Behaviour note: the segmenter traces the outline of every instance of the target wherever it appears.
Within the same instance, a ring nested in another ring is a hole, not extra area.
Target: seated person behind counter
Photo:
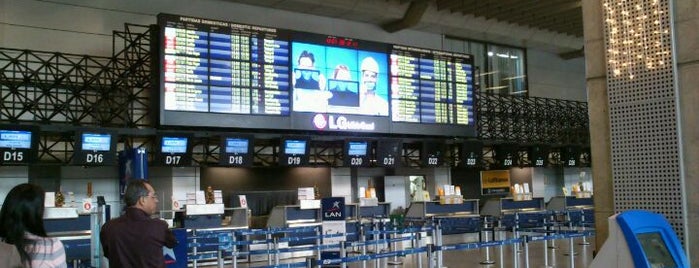
[[[104,224],[99,235],[105,256],[109,261],[109,267],[165,267],[163,252],[163,246],[173,248],[178,242],[165,221],[151,218],[151,215],[156,214],[158,199],[152,186],[144,180],[132,180],[127,187],[124,197],[127,207],[123,215]]]

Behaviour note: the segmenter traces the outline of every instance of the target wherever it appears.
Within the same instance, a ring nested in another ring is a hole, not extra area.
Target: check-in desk
[[[555,212],[563,216],[567,216],[569,221],[576,226],[583,226],[594,225],[594,206],[592,197],[562,196],[557,196],[551,198],[547,205],[547,209]]]
[[[94,229],[98,233],[101,224],[97,222],[98,218],[98,213],[78,213],[76,208],[67,207],[63,208],[45,208],[44,217],[44,226],[49,237],[54,237],[60,239],[64,246],[66,254],[66,261],[69,263],[85,263],[89,264],[94,261],[98,261],[99,255],[94,256],[90,253],[94,252],[93,245],[99,249],[99,241],[93,241],[92,234]]]
[[[478,232],[482,224],[482,220],[479,213],[479,204],[477,199],[464,200],[460,203],[446,204],[436,201],[412,202],[405,214],[405,223],[421,226],[430,221],[435,221],[440,223],[442,230],[442,235]]]
[[[550,215],[550,212],[546,210],[544,199],[543,197],[534,197],[529,200],[515,200],[511,198],[492,199],[487,201],[486,202],[482,210],[481,214],[495,217],[499,219],[502,227],[509,229],[517,227],[517,229],[524,228],[530,228],[543,227],[545,222]]]
[[[197,244],[202,245],[195,247],[188,247],[188,255],[218,252],[218,239],[217,234],[230,233],[235,230],[248,228],[250,221],[250,210],[246,208],[224,208],[223,204],[205,204],[203,205],[186,205],[184,210],[175,211],[175,226],[186,229],[187,237],[187,241],[179,241],[179,243],[188,243],[195,239]],[[215,259],[198,259],[202,263],[218,261]],[[235,239],[243,239],[241,236]]]
[[[267,228],[287,228],[300,227],[321,226],[320,207],[315,207],[303,208],[299,205],[285,205],[283,206],[277,206],[273,208],[267,222]],[[312,244],[316,242],[314,238],[304,239],[290,241],[288,246]],[[308,237],[318,235],[314,232],[297,232],[286,234],[291,237]]]
[[[345,204],[347,215],[352,215],[351,217],[347,217],[347,222],[346,231],[348,234],[346,238],[349,241],[358,241],[362,227],[365,230],[380,229],[385,227],[383,225],[390,221],[390,203],[382,202],[373,203]],[[373,236],[366,234],[365,239],[369,240],[373,239]]]

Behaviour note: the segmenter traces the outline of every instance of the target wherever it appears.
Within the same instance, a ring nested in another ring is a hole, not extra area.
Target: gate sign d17
[[[164,134],[158,137],[159,145],[159,151],[157,157],[156,163],[167,166],[189,166],[191,163],[191,155],[192,147],[190,135],[176,135]]]

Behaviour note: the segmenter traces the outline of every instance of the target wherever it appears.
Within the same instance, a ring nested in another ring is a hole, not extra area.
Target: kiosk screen
[[[673,268],[677,266],[675,262],[659,232],[651,232],[647,233],[641,233],[636,235],[647,258],[648,262],[651,266],[649,267],[668,268]]]

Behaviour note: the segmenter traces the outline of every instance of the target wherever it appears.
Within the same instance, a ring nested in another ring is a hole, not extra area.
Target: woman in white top
[[[32,184],[25,183],[15,186],[8,194],[0,211],[0,239],[6,243],[14,245],[18,253],[22,264],[26,267],[57,267],[62,268],[67,267],[65,252],[63,245],[60,240],[48,237],[44,228],[43,222],[44,202],[45,191],[39,186]]]

